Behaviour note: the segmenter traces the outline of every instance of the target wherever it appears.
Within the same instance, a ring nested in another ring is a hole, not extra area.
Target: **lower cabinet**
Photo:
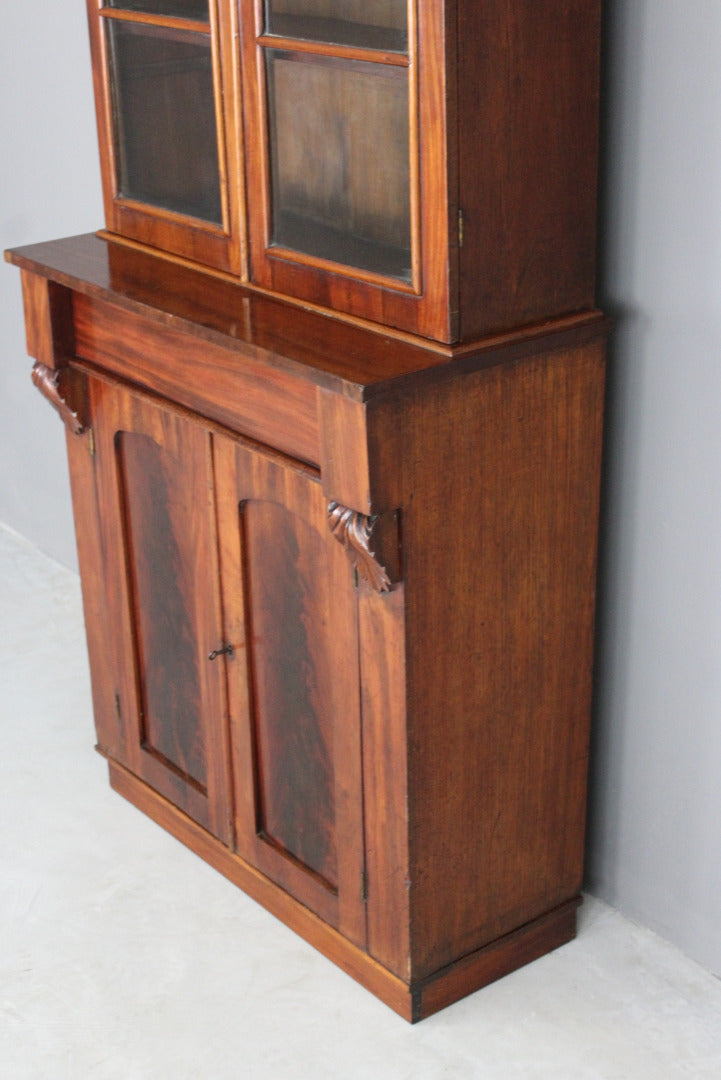
[[[107,753],[350,939],[365,945],[363,834],[356,594],[349,562],[327,528],[327,505],[315,469],[212,430],[187,414],[114,383],[89,378],[89,400],[94,432],[94,470],[103,553],[103,579],[114,640],[114,678],[99,688],[109,699],[103,712],[115,715]]]
[[[285,304],[92,236],[40,246],[12,255],[23,271],[28,351],[36,360],[33,379],[65,422],[98,744],[114,787],[408,1020],[419,1020],[574,937],[582,876],[593,657],[594,602],[606,323],[594,312],[447,353]]]

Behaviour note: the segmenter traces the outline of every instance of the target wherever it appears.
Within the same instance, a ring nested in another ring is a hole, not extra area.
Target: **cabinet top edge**
[[[313,308],[199,270],[91,233],[10,249],[4,253],[7,262],[93,299],[103,300],[177,330],[248,355],[249,351],[276,366],[354,400],[365,401],[391,389],[439,378],[500,361],[508,351],[524,345],[534,352],[541,346],[555,348],[555,339],[601,337],[606,335],[609,321],[595,309],[489,336],[477,341],[452,347],[409,335],[396,335],[386,327],[344,319],[334,312]]]

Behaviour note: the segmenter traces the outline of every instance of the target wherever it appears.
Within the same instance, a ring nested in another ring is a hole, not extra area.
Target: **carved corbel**
[[[83,435],[87,430],[85,425],[63,395],[63,388],[61,384],[62,369],[52,369],[37,361],[32,370],[32,382],[57,412],[68,430],[76,435]]]
[[[391,581],[387,570],[378,560],[375,553],[371,549],[371,540],[377,518],[364,515],[334,501],[329,503],[328,510],[329,526],[332,534],[344,548],[354,569],[360,577],[379,593],[386,593],[390,591]]]

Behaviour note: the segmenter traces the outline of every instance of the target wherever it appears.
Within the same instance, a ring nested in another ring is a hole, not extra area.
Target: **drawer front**
[[[228,348],[145,318],[106,302],[75,293],[73,300],[73,313],[76,356],[188,408],[212,420],[315,466],[320,460],[318,420],[315,383],[274,366],[265,355],[247,345],[243,351]]]

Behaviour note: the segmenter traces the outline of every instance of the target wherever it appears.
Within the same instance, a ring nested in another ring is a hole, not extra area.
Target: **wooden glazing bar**
[[[370,49],[346,45],[264,34],[258,38],[258,45],[275,49],[360,62],[368,62],[379,65],[405,68],[409,67],[409,57],[405,54],[391,51]]]
[[[117,9],[102,9],[99,13],[100,17],[105,19],[183,31],[189,31],[193,33],[211,33],[211,23],[173,16],[167,16]]]

